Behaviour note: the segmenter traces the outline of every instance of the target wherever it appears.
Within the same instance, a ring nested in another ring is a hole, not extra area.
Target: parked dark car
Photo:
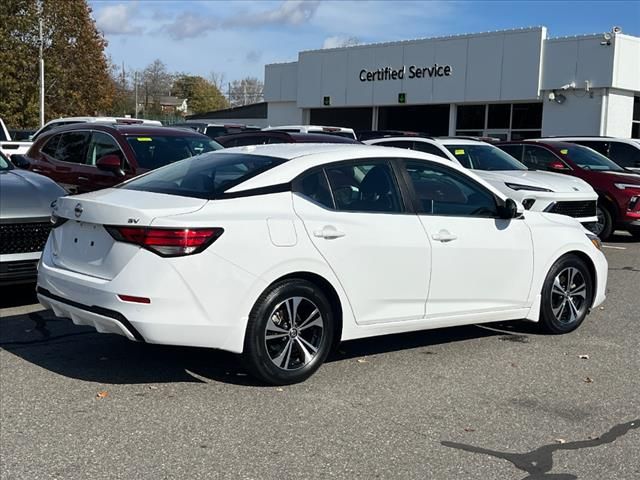
[[[60,127],[40,136],[25,155],[15,159],[16,165],[44,175],[54,180],[71,193],[80,193],[110,187],[148,171],[188,157],[222,148],[219,144],[204,135],[186,129],[150,126],[110,125],[91,123],[83,123]]]
[[[578,144],[589,147],[605,156],[620,166],[624,168],[640,172],[640,139],[634,138],[630,139],[626,138],[604,137],[593,136],[589,137],[557,137],[549,138],[555,141],[564,141]]]
[[[171,125],[171,127],[180,128],[189,128],[205,135],[217,141],[218,138],[222,136],[249,131],[261,131],[260,127],[241,124],[221,124],[201,122],[185,122]]]
[[[67,193],[51,179],[35,173],[15,168],[6,156],[0,152],[0,286],[34,282],[37,274],[37,264],[51,228],[50,216],[53,202]]]
[[[634,173],[621,167],[593,149],[577,144],[546,139],[547,140],[531,141],[503,142],[496,145],[532,169],[562,173],[578,177],[590,184],[599,195],[597,211],[598,221],[591,229],[603,239],[608,238],[615,228],[627,230],[635,237],[640,239],[640,175]]]
[[[13,141],[26,141],[30,140],[31,136],[35,134],[36,130],[30,130],[18,129],[16,130],[9,130],[9,132],[10,136]]]
[[[276,131],[269,131],[249,132],[223,136],[216,139],[216,141],[226,148],[241,146],[269,144],[284,143],[321,143],[360,144],[361,142],[350,138],[334,135],[307,133],[288,132]]]

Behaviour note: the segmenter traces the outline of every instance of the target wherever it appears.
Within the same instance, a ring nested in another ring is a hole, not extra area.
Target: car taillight
[[[115,240],[138,245],[162,256],[171,257],[188,255],[201,252],[222,235],[224,230],[220,228],[183,228],[179,229],[171,228],[131,227],[123,227],[107,226],[106,229]]]

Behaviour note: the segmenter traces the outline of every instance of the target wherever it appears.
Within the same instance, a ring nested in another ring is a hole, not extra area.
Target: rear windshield
[[[581,145],[571,145],[559,150],[562,157],[567,157],[580,167],[586,170],[603,171],[623,171],[625,170],[606,157],[592,149]]]
[[[189,135],[182,136],[160,135],[137,135],[133,136],[127,136],[127,141],[134,151],[136,156],[136,160],[139,166],[145,169],[155,169],[183,159],[223,148],[220,144],[204,137]]]
[[[527,167],[507,153],[500,149],[491,145],[477,145],[467,144],[457,145],[447,144],[445,146],[463,166],[471,169],[493,171],[527,170]]]
[[[120,188],[131,190],[144,191],[204,199],[212,199],[216,198],[229,189],[286,161],[284,159],[265,156],[227,153],[212,153],[180,161],[142,176],[124,184]]]

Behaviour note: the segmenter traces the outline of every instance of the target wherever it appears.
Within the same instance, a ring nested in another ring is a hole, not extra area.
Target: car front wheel
[[[268,384],[279,385],[291,384],[303,381],[309,377],[321,366],[331,349],[334,332],[334,320],[330,303],[320,289],[310,282],[299,279],[292,279],[277,283],[263,293],[254,306],[250,315],[246,333],[243,357],[246,366],[253,376]]]
[[[584,260],[574,255],[568,255],[559,259],[552,267],[547,275],[542,291],[540,327],[545,331],[554,334],[562,334],[575,330],[581,324],[588,313],[593,301],[593,281],[592,276]]]
[[[613,216],[607,207],[598,204],[596,210],[597,218],[597,222],[591,224],[589,229],[602,240],[606,240],[613,232],[614,227],[613,222]]]

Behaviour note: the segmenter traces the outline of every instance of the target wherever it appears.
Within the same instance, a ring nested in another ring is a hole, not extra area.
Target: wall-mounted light
[[[603,39],[600,43],[600,45],[605,46],[610,46],[611,44],[612,34],[608,32],[605,32],[602,37]]]

